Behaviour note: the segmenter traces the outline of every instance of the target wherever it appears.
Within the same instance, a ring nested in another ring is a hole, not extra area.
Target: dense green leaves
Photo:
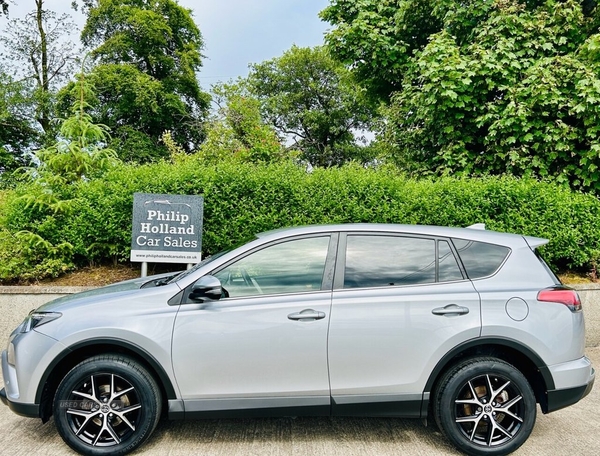
[[[208,124],[206,139],[196,154],[205,162],[215,162],[233,158],[244,162],[265,163],[276,161],[281,159],[288,155],[272,127],[265,124],[261,117],[259,100],[240,92],[239,86],[221,85],[213,88],[216,100],[221,105],[214,117]]]
[[[201,90],[195,74],[201,67],[202,36],[189,11],[172,0],[155,0],[150,2],[142,0],[99,0],[87,6],[88,18],[82,33],[82,42],[93,49],[92,53],[99,63],[93,71],[91,77],[96,86],[98,100],[95,104],[94,119],[113,129],[122,158],[143,162],[150,158],[164,156],[166,152],[159,144],[159,138],[165,130],[170,130],[173,136],[186,150],[190,150],[199,144],[203,137],[201,125],[207,112],[210,97]],[[140,155],[136,154],[136,148],[141,146]]]
[[[0,70],[0,174],[5,178],[4,172],[12,171],[28,163],[27,151],[30,146],[36,142],[39,133],[31,126],[28,109],[30,100],[25,85],[15,81]]]
[[[325,41],[335,58],[352,68],[357,77],[375,98],[387,99],[395,91],[400,89],[403,76],[409,66],[412,54],[426,45],[430,34],[437,32],[441,26],[441,21],[433,12],[436,3],[443,3],[433,0],[331,0],[330,5],[320,13],[321,18],[335,27],[326,34]]]
[[[286,226],[320,223],[373,222],[466,226],[481,221],[490,229],[550,238],[550,243],[545,251],[547,259],[556,267],[590,267],[598,261],[600,253],[600,202],[593,196],[572,192],[559,185],[527,179],[508,178],[415,180],[405,178],[392,168],[367,169],[355,165],[315,170],[311,173],[290,163],[256,164],[227,160],[208,165],[191,156],[178,160],[176,164],[162,163],[142,166],[120,165],[100,179],[83,180],[63,190],[75,203],[69,216],[29,205],[19,195],[42,194],[45,189],[35,184],[21,187],[9,194],[2,209],[8,234],[28,230],[48,243],[38,246],[52,253],[71,245],[63,259],[65,267],[73,263],[97,262],[129,259],[133,192],[177,194],[203,194],[205,199],[203,239],[203,256],[232,246],[258,232]]]
[[[87,101],[93,94],[93,86],[87,81],[83,73],[78,76],[78,80],[73,89],[73,94],[75,101],[71,109],[71,115],[62,122],[56,142],[35,152],[35,156],[38,166],[28,169],[33,185],[32,189],[41,188],[41,192],[34,191],[21,197],[29,206],[52,210],[53,214],[70,212],[74,201],[63,197],[69,187],[81,181],[100,176],[117,163],[115,151],[105,146],[110,138],[107,126],[93,123],[92,119],[86,110],[89,106]]]
[[[600,66],[596,56],[597,36],[589,32],[592,19],[584,17],[580,4],[576,0],[538,2],[539,6],[531,8],[509,0],[495,2],[468,39],[460,40],[446,29],[432,36],[430,41],[413,59],[414,64],[405,76],[402,90],[394,94],[388,111],[387,140],[395,147],[398,163],[415,174],[510,174],[520,176],[550,177],[577,188],[596,191],[600,188],[599,121]]]

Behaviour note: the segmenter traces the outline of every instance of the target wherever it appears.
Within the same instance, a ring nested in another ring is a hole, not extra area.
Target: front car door
[[[283,414],[329,414],[330,399],[327,360],[327,334],[331,303],[331,291],[337,236],[328,233],[283,240],[260,247],[213,270],[211,274],[220,279],[227,296],[217,301],[182,304],[175,323],[172,350],[174,370],[184,402],[186,416],[202,416],[204,412],[223,412],[247,409],[255,412],[263,410],[265,415],[276,414],[279,408]]]
[[[334,414],[372,414],[420,417],[424,388],[429,376],[437,363],[450,349],[462,342],[479,336],[481,329],[479,296],[459,265],[454,248],[448,239],[408,235],[348,233],[341,235],[330,326],[329,347],[330,379]]]

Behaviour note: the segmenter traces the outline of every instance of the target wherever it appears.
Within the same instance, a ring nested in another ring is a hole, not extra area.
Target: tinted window
[[[267,247],[251,254],[228,266],[214,274],[219,279],[230,297],[314,291],[320,290],[322,282],[329,242],[329,236],[325,237],[311,238],[289,241]]]
[[[474,279],[489,276],[495,273],[504,261],[511,250],[506,247],[480,242],[457,239],[452,240],[470,279]]]
[[[385,286],[404,285],[435,282],[435,241],[428,239],[412,238],[406,237],[350,235],[347,239],[346,264],[344,279],[344,288],[380,287]]]
[[[462,280],[463,278],[462,274],[457,261],[447,241],[438,241],[438,254],[439,270],[438,281],[443,282],[449,281]]]

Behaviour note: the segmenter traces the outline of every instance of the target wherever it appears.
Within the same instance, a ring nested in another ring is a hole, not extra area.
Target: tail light
[[[546,289],[540,291],[537,296],[537,301],[559,303],[564,305],[574,312],[582,310],[581,300],[580,300],[579,296],[575,290],[565,287],[555,287]]]

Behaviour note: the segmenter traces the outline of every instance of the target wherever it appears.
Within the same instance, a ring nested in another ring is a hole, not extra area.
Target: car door
[[[330,401],[327,362],[327,333],[331,303],[331,291],[338,235],[322,234],[284,240],[258,248],[214,270],[212,274],[221,281],[226,297],[216,301],[182,304],[175,321],[172,348],[173,365],[179,387],[184,400],[186,416],[195,412],[252,409],[272,410],[284,407],[313,408],[312,413],[329,412]]]
[[[479,336],[481,330],[479,297],[471,282],[465,278],[450,242],[444,239],[388,234],[369,235],[358,233],[351,233],[341,236],[330,324],[329,347],[330,378],[334,414],[390,414],[406,416],[419,416],[425,383],[437,362],[452,348],[462,342]]]

